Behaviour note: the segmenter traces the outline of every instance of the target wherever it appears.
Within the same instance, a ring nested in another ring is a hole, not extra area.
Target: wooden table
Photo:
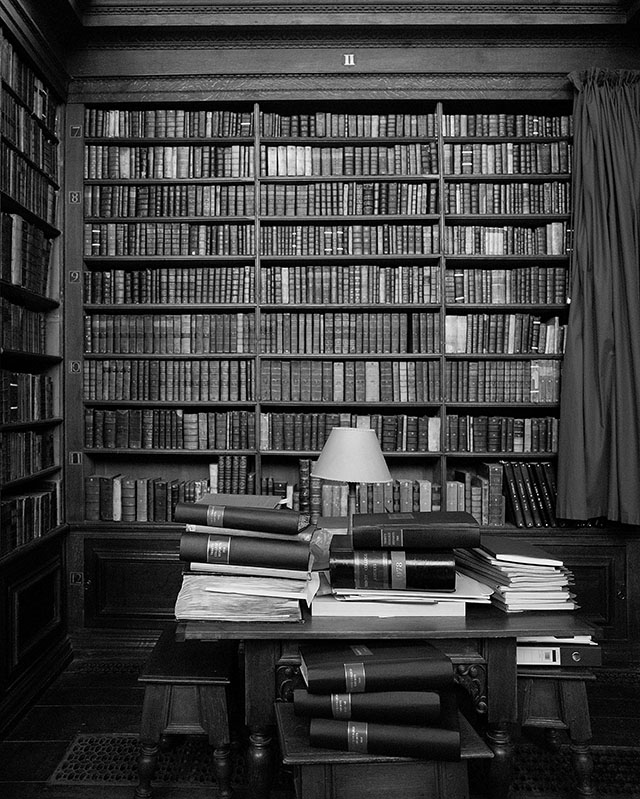
[[[464,618],[430,618],[402,617],[385,619],[357,617],[351,618],[313,618],[307,613],[302,622],[268,623],[193,621],[178,623],[178,638],[208,640],[235,639],[243,641],[245,656],[245,721],[251,733],[247,766],[253,797],[268,797],[271,769],[271,730],[274,723],[274,701],[286,691],[287,674],[291,673],[298,644],[307,641],[349,639],[430,640],[452,658],[456,671],[456,679],[469,689],[476,710],[486,716],[486,739],[494,753],[490,767],[490,796],[494,799],[506,799],[511,781],[513,748],[510,726],[517,721],[517,689],[516,638],[520,636],[595,634],[594,627],[571,612],[531,612],[507,614],[491,606],[469,605]],[[286,673],[279,684],[275,676],[278,671]]]

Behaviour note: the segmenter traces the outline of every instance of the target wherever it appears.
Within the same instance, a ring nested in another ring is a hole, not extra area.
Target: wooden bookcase
[[[307,502],[306,470],[335,424],[374,426],[398,481],[394,494],[362,490],[360,508],[399,501],[445,508],[472,507],[483,523],[501,523],[505,509],[488,514],[483,462],[553,460],[556,445],[559,374],[566,317],[568,223],[570,210],[571,121],[564,108],[493,104],[494,108],[444,103],[397,104],[303,105],[295,110],[275,104],[172,108],[69,108],[70,128],[84,134],[70,139],[69,164],[78,198],[70,264],[67,352],[71,362],[69,410],[77,422],[69,426],[70,474],[70,521],[171,522],[171,499],[193,496],[216,470],[219,491],[271,491],[273,481],[296,487]],[[341,508],[325,491],[320,513]]]
[[[66,640],[65,533],[63,506],[62,405],[62,326],[59,271],[59,231],[60,147],[58,126],[62,109],[53,87],[43,78],[19,43],[3,27],[0,31],[1,72],[0,101],[2,108],[0,194],[2,205],[0,260],[0,300],[2,308],[0,391],[0,492],[0,580],[2,644],[0,658],[0,714],[2,725],[9,724],[69,653]]]

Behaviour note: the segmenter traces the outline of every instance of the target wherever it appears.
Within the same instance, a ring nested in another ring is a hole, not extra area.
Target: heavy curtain
[[[557,517],[581,521],[598,517],[629,524],[640,524],[640,71],[612,71],[595,69],[570,75],[574,88],[574,130],[573,249],[571,261],[570,304],[562,384],[559,436]]]

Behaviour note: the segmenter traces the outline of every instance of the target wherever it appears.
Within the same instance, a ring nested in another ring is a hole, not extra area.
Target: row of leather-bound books
[[[84,187],[85,215],[89,217],[111,217],[252,216],[258,211],[263,216],[288,216],[402,214],[425,215],[438,213],[438,185],[436,181],[425,182],[371,179],[365,182],[342,182],[334,181],[295,183],[261,182],[260,187],[260,204],[256,205],[253,184],[170,183],[150,186],[133,183],[109,184],[89,183]],[[566,181],[492,183],[486,180],[481,183],[447,181],[444,188],[444,214],[568,214],[570,209],[570,183]]]
[[[440,268],[429,265],[334,265],[274,266],[266,264],[260,270],[261,301],[265,303],[291,302],[296,304],[387,303],[440,303]],[[213,267],[151,267],[143,269],[93,269],[84,273],[85,303],[94,304],[182,303],[253,303],[255,294],[255,271],[253,265],[234,266],[217,265]],[[563,304],[566,299],[568,274],[565,267],[532,265],[509,268],[449,268],[445,272],[445,303],[533,304],[546,303]]]

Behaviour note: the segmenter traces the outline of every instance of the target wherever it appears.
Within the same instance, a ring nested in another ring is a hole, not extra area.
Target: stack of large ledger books
[[[311,746],[337,750],[370,754],[454,761],[460,759],[460,737],[453,667],[449,659],[428,642],[403,643],[362,641],[346,643],[309,644],[300,646],[301,670],[306,686],[294,690],[294,713],[309,720],[309,741]]]
[[[180,557],[186,565],[182,586],[176,601],[175,614],[178,620],[267,621],[288,621],[301,619],[301,601],[309,605],[319,586],[319,575],[312,571],[313,561],[307,534],[308,516],[293,511],[268,507],[272,496],[250,506],[244,496],[242,505],[233,504],[238,499],[212,493],[196,503],[181,503],[176,508],[175,519],[187,523],[180,542]]]
[[[491,603],[507,612],[531,610],[573,610],[579,607],[571,590],[573,575],[560,558],[554,557],[543,549],[520,539],[482,533],[481,545],[469,550],[456,550],[457,568],[462,572],[487,584],[492,590]]]
[[[329,576],[331,592],[317,595],[311,605],[312,616],[465,616],[467,602],[488,603],[491,590],[474,579],[457,571],[454,552],[458,548],[471,548],[480,544],[479,525],[470,513],[461,512],[402,512],[382,514],[362,514],[353,516],[352,535],[333,535],[329,547]]]

